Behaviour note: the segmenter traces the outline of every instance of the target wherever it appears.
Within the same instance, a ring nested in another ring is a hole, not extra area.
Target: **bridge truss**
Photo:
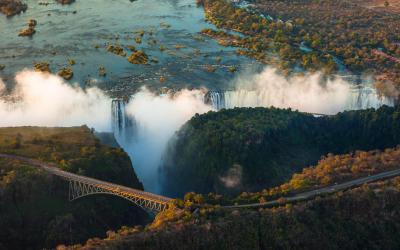
[[[45,163],[38,160],[21,156],[4,154],[0,153],[0,158],[6,158],[21,161],[40,168],[53,175],[58,176],[69,182],[69,200],[72,201],[82,197],[97,194],[107,194],[117,196],[126,199],[147,211],[158,213],[167,209],[169,202],[173,200],[167,197],[120,185],[96,179],[68,172],[62,170],[52,163]]]
[[[91,195],[98,194],[105,194],[117,196],[125,199],[137,205],[145,210],[149,210],[153,212],[160,212],[165,210],[168,206],[167,202],[149,198],[143,195],[138,194],[126,191],[118,187],[113,187],[96,184],[85,182],[79,180],[69,179],[69,200],[73,201],[77,199]]]

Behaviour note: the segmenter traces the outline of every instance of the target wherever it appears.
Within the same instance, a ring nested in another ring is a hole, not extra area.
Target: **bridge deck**
[[[167,197],[147,192],[108,182],[99,180],[92,178],[79,175],[64,171],[58,168],[55,164],[49,163],[45,163],[38,160],[20,156],[10,155],[4,154],[0,154],[0,158],[5,158],[17,160],[25,162],[31,165],[39,167],[52,174],[69,180],[79,181],[79,182],[97,186],[107,190],[113,191],[118,190],[118,192],[123,192],[148,200],[159,203],[165,204],[171,201],[172,199]]]
[[[48,163],[44,163],[38,160],[32,159],[26,157],[4,154],[0,154],[0,158],[5,158],[17,160],[25,162],[31,165],[37,166],[54,175],[59,176],[67,180],[95,186],[108,191],[113,194],[117,193],[122,194],[123,198],[127,195],[134,198],[135,201],[138,198],[159,204],[159,207],[148,205],[144,205],[149,209],[160,211],[164,210],[172,199],[167,197],[143,191],[104,181],[67,172],[60,169],[54,164]],[[275,206],[310,199],[320,195],[329,194],[355,187],[367,183],[394,177],[400,175],[400,169],[396,169],[394,170],[388,171],[373,175],[352,180],[338,184],[326,187],[323,187],[297,194],[291,197],[283,197],[283,200],[281,199],[269,201],[265,203],[258,203],[238,205],[228,206],[224,206],[224,208],[251,208]],[[136,204],[143,207],[141,203]]]

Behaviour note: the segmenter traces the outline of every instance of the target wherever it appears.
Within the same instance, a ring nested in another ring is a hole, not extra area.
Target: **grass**
[[[54,161],[54,153],[61,154],[65,157],[80,154],[82,147],[92,147],[98,145],[99,143],[88,127],[83,126],[81,127],[59,128],[29,127],[14,127],[0,128],[0,152],[4,153],[20,155],[28,157],[37,158],[48,161]]]

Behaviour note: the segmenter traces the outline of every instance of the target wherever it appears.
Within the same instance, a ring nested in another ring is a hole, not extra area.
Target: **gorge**
[[[197,249],[400,249],[400,212],[398,198],[400,194],[400,160],[400,18],[396,0],[322,0],[318,1],[286,0],[0,0],[0,154],[10,156],[0,161],[0,249]],[[155,214],[141,209],[142,201],[152,202],[158,194],[167,197]],[[69,185],[48,173],[57,173],[63,176],[75,176]],[[135,195],[126,201],[128,188],[133,194],[154,193],[139,201]],[[69,203],[67,195],[81,198]],[[46,168],[34,168],[35,162]],[[23,156],[30,161],[18,162]],[[383,171],[396,171],[388,176]],[[304,192],[314,192],[305,198]],[[117,194],[118,198],[105,195]]]
[[[167,119],[176,119],[176,112],[180,112],[179,107],[174,105],[181,102],[181,91],[167,93],[159,96],[147,92],[148,99],[137,102],[141,95],[133,95],[129,100],[118,99],[113,101],[113,129],[117,139],[120,143],[131,155],[134,162],[136,157],[137,169],[140,176],[150,176],[144,179],[144,183],[151,191],[160,192],[161,190],[152,188],[159,182],[158,172],[166,145],[172,137],[174,132],[178,130],[183,123],[196,113],[202,113],[209,110],[231,109],[237,107],[268,107],[273,106],[283,108],[291,108],[310,113],[331,114],[346,110],[355,110],[373,108],[378,108],[383,105],[394,105],[391,100],[377,95],[372,88],[364,86],[352,87],[342,82],[338,83],[329,83],[327,88],[322,87],[316,83],[313,87],[307,86],[301,91],[301,83],[288,83],[286,88],[280,89],[284,84],[273,86],[266,84],[264,88],[253,90],[242,89],[222,91],[208,91],[204,89],[200,91],[192,91],[190,99],[196,103],[192,106],[201,108],[189,111],[190,115],[184,115],[170,124]],[[152,120],[154,130],[145,127],[149,122],[148,117],[137,115],[139,111],[135,105],[145,105],[150,106],[154,105],[154,99],[167,102],[173,106],[173,110],[148,110],[148,114],[160,115],[165,118],[157,121]],[[142,159],[143,154],[154,160]],[[164,135],[158,135],[159,130],[164,130]],[[154,128],[155,123],[161,125]],[[293,94],[297,95],[295,99]]]
[[[159,184],[159,169],[164,152],[169,141],[180,127],[193,116],[197,113],[201,114],[212,110],[216,111],[225,108],[230,109],[236,107],[267,107],[292,108],[303,112],[327,114],[335,114],[340,111],[373,108],[377,108],[383,105],[394,105],[393,101],[377,95],[372,88],[365,86],[354,86],[339,78],[325,81],[318,74],[303,76],[299,76],[287,79],[281,76],[271,68],[266,68],[259,74],[238,76],[231,84],[234,90],[217,91],[204,88],[188,90],[186,89],[170,90],[159,93],[143,88],[133,95],[120,99],[113,99],[101,90],[95,87],[84,90],[76,86],[72,87],[58,77],[47,74],[27,71],[19,73],[16,77],[17,86],[8,92],[2,84],[3,94],[0,103],[0,112],[3,118],[0,122],[1,126],[24,125],[58,126],[87,124],[100,132],[112,131],[120,145],[126,150],[131,157],[136,170],[146,189],[153,192],[161,192]],[[40,111],[46,109],[45,113]],[[51,91],[51,95],[46,94]]]

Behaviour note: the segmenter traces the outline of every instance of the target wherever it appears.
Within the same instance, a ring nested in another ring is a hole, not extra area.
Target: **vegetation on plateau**
[[[90,239],[83,245],[73,245],[67,249],[253,249],[319,249],[323,248],[334,249],[396,249],[400,247],[400,241],[396,234],[400,228],[400,176],[392,179],[364,185],[360,187],[311,200],[274,208],[259,208],[258,210],[228,209],[209,204],[209,197],[216,196],[211,194],[207,197],[198,194],[190,193],[186,194],[184,200],[177,200],[176,205],[158,215],[153,223],[144,228],[138,227],[133,228],[127,227],[122,228],[117,231],[108,231],[106,239]],[[311,178],[317,178],[314,173],[307,176]],[[65,245],[58,248],[64,249]]]
[[[58,244],[72,244],[85,241],[88,237],[105,236],[106,230],[119,228],[124,225],[143,224],[146,219],[146,213],[123,199],[110,196],[91,196],[71,202],[68,201],[68,182],[51,175],[40,169],[14,160],[0,159],[0,249],[32,249],[51,248]],[[134,172],[128,155],[121,148],[113,148],[106,146],[99,141],[88,128],[83,126],[70,128],[44,128],[34,127],[0,128],[0,153],[19,155],[57,164],[63,170],[120,184],[139,189],[143,189]]]
[[[353,179],[369,176],[383,172],[400,168],[400,145],[395,148],[390,148],[382,151],[378,150],[368,151],[357,151],[350,154],[336,155],[330,154],[320,160],[316,166],[304,168],[301,172],[294,174],[289,181],[279,186],[269,189],[265,189],[259,192],[254,193],[246,192],[241,193],[238,197],[233,200],[234,203],[242,204],[263,202],[281,197],[285,197],[292,196],[299,193],[349,181]],[[215,199],[214,203],[219,201]]]
[[[4,14],[8,17],[10,17],[20,13],[26,11],[27,7],[26,3],[25,5],[21,0],[1,0],[0,3],[0,12]]]
[[[178,197],[189,191],[204,193],[212,192],[223,193],[237,193],[243,191],[255,191],[275,186],[289,179],[292,174],[300,171],[305,167],[316,164],[321,157],[330,153],[338,154],[349,153],[359,150],[373,150],[394,147],[400,144],[400,112],[399,107],[395,108],[385,106],[377,110],[371,109],[359,111],[344,112],[334,116],[319,117],[289,110],[270,108],[239,108],[217,112],[210,112],[203,115],[196,115],[179,130],[167,149],[162,169],[162,173],[165,178],[164,187],[166,194]]]
[[[366,7],[362,4],[347,0],[334,1],[326,0],[319,1],[285,0],[254,0],[252,7],[247,9],[237,6],[226,0],[197,0],[198,4],[204,6],[206,18],[222,30],[204,29],[202,33],[217,39],[221,45],[239,47],[238,54],[253,57],[265,63],[276,65],[284,72],[289,73],[295,69],[318,70],[330,73],[337,71],[342,63],[345,68],[357,73],[368,72],[373,73],[376,77],[376,84],[381,93],[399,99],[398,92],[392,91],[394,87],[400,90],[400,17],[396,14],[376,11]],[[225,31],[226,29],[239,32],[243,35],[234,35]]]

